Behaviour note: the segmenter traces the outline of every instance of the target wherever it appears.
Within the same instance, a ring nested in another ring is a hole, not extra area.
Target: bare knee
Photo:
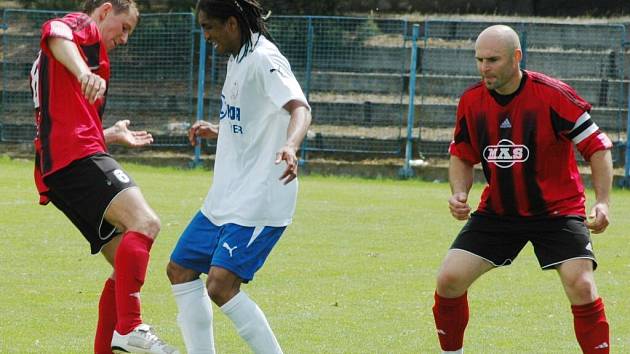
[[[172,284],[180,284],[188,282],[195,280],[199,278],[199,273],[195,271],[181,266],[171,261],[167,265],[166,270],[167,276]]]
[[[112,202],[106,211],[105,215],[105,219],[116,227],[119,231],[123,232],[133,231],[141,233],[153,239],[157,237],[161,227],[160,221],[157,215],[146,202],[138,188],[129,188],[119,194]]]
[[[155,240],[161,228],[161,223],[159,218],[153,213],[146,213],[139,216],[127,229],[130,231],[134,231],[139,232],[151,238]]]
[[[577,305],[590,303],[596,300],[598,296],[595,283],[592,277],[587,274],[582,274],[574,278],[566,280],[565,284],[569,298],[572,304],[577,304]]]
[[[156,238],[161,228],[161,222],[157,215],[153,214],[148,214],[150,215],[146,215],[140,223],[141,232],[154,239]]]
[[[240,287],[240,283],[236,283],[231,279],[225,277],[213,275],[209,274],[207,284],[208,293],[213,302],[219,306],[222,306],[235,296],[239,291]]]
[[[458,297],[464,294],[467,290],[468,284],[461,275],[456,272],[449,270],[441,270],[437,277],[437,287],[436,292],[441,296],[449,298],[453,298]]]
[[[581,305],[591,303],[596,300],[598,296],[594,278],[592,262],[589,260],[579,259],[577,260],[569,261],[561,264],[557,269],[560,275],[566,293],[572,305]]]

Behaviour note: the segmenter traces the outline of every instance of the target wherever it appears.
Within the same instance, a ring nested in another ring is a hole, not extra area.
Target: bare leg
[[[456,250],[449,250],[440,268],[437,278],[437,294],[446,298],[455,298],[463,295],[472,284],[476,280],[482,275],[495,267],[492,264],[482,258],[465,251],[454,249]]]
[[[588,354],[593,353],[605,354],[609,352],[610,343],[609,338],[609,325],[606,318],[604,304],[597,291],[594,279],[593,266],[591,259],[575,259],[563,263],[557,267],[563,285],[568,298],[572,305],[571,307],[574,318],[574,326],[576,337],[583,352]]]
[[[477,279],[483,274],[492,269],[493,265],[487,261],[477,256],[462,250],[450,250],[444,260],[437,276],[437,285],[433,310],[438,336],[442,350],[449,353],[461,353],[463,346],[464,333],[468,322],[469,312],[467,298],[467,290],[472,284]]]

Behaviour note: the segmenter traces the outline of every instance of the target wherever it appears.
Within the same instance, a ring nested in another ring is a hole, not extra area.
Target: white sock
[[[233,322],[239,334],[248,344],[255,354],[281,354],[283,353],[276,338],[273,333],[262,310],[242,291],[241,291],[220,308]]]
[[[210,299],[205,286],[201,278],[190,282],[180,284],[172,285],[172,289],[178,308],[177,323],[181,330],[187,350],[188,354],[214,354],[215,352],[212,324],[213,320],[211,300]]]
[[[454,351],[442,351],[442,354],[462,354],[464,353],[463,348],[458,349],[460,350]]]

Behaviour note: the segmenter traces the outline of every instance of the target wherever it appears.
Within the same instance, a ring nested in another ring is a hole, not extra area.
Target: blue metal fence
[[[402,131],[406,106],[403,101],[408,97],[404,88],[405,73],[408,60],[407,41],[405,34],[407,26],[405,21],[381,20],[362,18],[278,16],[272,19],[269,24],[271,33],[279,44],[280,49],[287,58],[311,105],[314,120],[302,152],[371,153],[401,155]],[[227,58],[216,54],[213,48],[209,49],[208,58],[210,71],[204,75],[207,82],[205,91],[209,106],[208,112],[210,120],[217,120],[219,109],[222,80],[225,76]]]
[[[111,54],[112,75],[108,92],[108,104],[104,124],[109,125],[117,120],[129,118],[135,128],[151,130],[156,137],[155,145],[175,146],[188,144],[182,133],[192,120],[194,92],[193,85],[196,75],[194,68],[195,31],[197,27],[193,14],[187,13],[145,14],[127,46],[115,50]],[[5,26],[2,37],[2,106],[0,110],[0,141],[32,141],[34,134],[33,105],[28,80],[30,69],[39,49],[40,27],[47,19],[64,16],[64,12],[24,10],[5,10],[3,20]]]
[[[302,160],[324,153],[354,157],[369,154],[404,158],[407,173],[410,160],[418,156],[445,156],[452,133],[458,96],[469,85],[478,80],[474,59],[474,41],[479,32],[492,23],[464,21],[426,21],[415,24],[406,21],[355,17],[280,16],[271,18],[269,27],[281,50],[287,57],[312,106],[314,120],[302,150]],[[129,117],[136,127],[149,130],[154,134],[158,146],[187,146],[186,129],[196,119],[218,120],[221,87],[225,76],[227,57],[216,54],[213,47],[207,46],[192,14],[145,14],[128,45],[112,53],[112,78],[105,124]],[[626,28],[621,25],[591,25],[548,23],[505,22],[520,32],[524,53],[522,66],[532,70],[541,71],[566,81],[594,106],[593,117],[616,143],[615,158],[620,163],[625,152],[626,177],[630,174],[630,150],[626,143],[630,128],[626,51]],[[5,10],[2,31],[2,98],[0,112],[0,141],[31,141],[34,135],[32,108],[28,83],[28,72],[38,49],[39,28],[45,20],[64,13],[45,11]],[[418,40],[412,38],[414,24],[418,31]],[[194,153],[198,162],[201,151],[198,147]],[[211,142],[205,148],[211,152],[215,146]]]
[[[594,106],[592,115],[597,123],[618,143],[622,143],[626,137],[625,118],[627,103],[624,93],[624,55],[623,44],[626,28],[622,25],[592,25],[537,23],[505,23],[521,33],[523,55],[522,66],[530,70],[540,71],[565,81],[576,89],[578,93]],[[455,21],[425,21],[424,26],[421,67],[418,71],[420,104],[418,118],[420,153],[427,155],[445,155],[451,138],[450,131],[454,123],[458,95],[467,87],[478,81],[478,75],[474,57],[474,42],[481,30],[494,23]],[[617,160],[620,150],[616,148],[614,156]]]

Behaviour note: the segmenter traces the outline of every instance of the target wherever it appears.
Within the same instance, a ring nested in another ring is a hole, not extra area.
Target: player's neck
[[[510,95],[514,93],[519,89],[523,77],[523,73],[519,68],[517,75],[514,75],[513,79],[511,80],[505,85],[499,89],[494,90],[499,94],[502,95]]]

